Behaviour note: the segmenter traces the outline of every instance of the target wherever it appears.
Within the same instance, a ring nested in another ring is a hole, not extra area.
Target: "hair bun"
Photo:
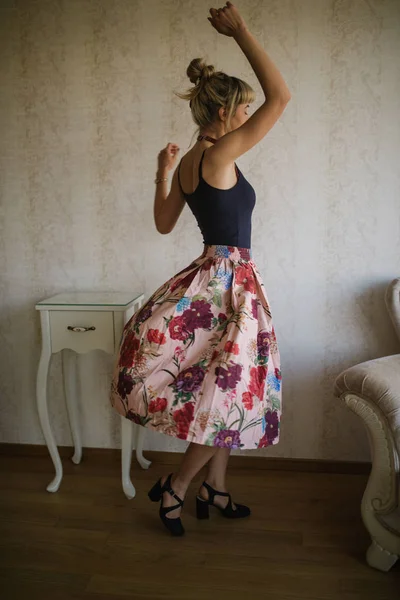
[[[202,58],[196,58],[191,61],[187,69],[186,73],[190,80],[193,84],[198,85],[201,80],[205,80],[210,78],[215,71],[214,65],[206,65]]]

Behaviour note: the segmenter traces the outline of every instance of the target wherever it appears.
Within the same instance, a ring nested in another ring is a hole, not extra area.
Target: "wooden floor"
[[[194,514],[194,497],[201,473],[193,484],[187,497],[183,518],[187,534],[182,538],[172,538],[158,520],[157,507],[147,499],[147,490],[161,474],[175,469],[155,460],[148,471],[142,471],[133,460],[132,474],[138,495],[129,502],[121,490],[119,459],[87,457],[78,467],[63,457],[64,477],[59,492],[52,494],[44,490],[54,474],[49,457],[1,456],[0,460],[1,535],[0,580],[1,600],[120,600],[127,599],[222,600],[299,600],[400,600],[400,570],[399,563],[388,573],[382,573],[367,566],[363,557],[370,540],[360,519],[359,505],[368,475],[272,471],[232,467],[229,472],[230,487],[236,501],[250,504],[253,514],[249,519],[236,522],[225,519],[213,510],[210,521],[196,521]]]

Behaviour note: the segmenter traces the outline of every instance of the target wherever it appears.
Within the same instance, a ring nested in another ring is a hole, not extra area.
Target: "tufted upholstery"
[[[388,311],[400,341],[400,277],[392,281],[388,287],[386,291],[385,300]]]
[[[334,385],[334,394],[345,402],[348,407],[360,416],[368,430],[371,447],[372,463],[371,472],[361,505],[361,512],[364,523],[372,538],[372,543],[367,552],[367,563],[374,567],[387,572],[395,562],[400,554],[400,506],[399,502],[400,490],[399,465],[400,459],[400,353],[367,361],[349,368],[338,375]],[[385,298],[386,306],[400,341],[400,277],[392,281],[387,288]]]
[[[340,396],[346,392],[350,392],[363,398],[367,401],[373,403],[382,414],[382,418],[386,418],[390,429],[393,435],[397,451],[400,455],[400,354],[370,360],[349,368],[342,372],[337,378],[335,382],[335,395]]]

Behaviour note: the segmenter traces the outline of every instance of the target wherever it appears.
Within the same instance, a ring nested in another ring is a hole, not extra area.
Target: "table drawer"
[[[110,354],[114,354],[114,334],[113,311],[62,311],[50,311],[49,315],[50,319],[50,325],[52,353],[58,352],[64,348],[69,348],[79,353],[85,353],[97,349],[102,350]],[[74,331],[67,329],[70,327],[95,328],[87,331]]]

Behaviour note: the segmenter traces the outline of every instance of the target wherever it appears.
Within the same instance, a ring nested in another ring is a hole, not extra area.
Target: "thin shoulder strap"
[[[205,152],[208,148],[205,148],[202,154],[201,160],[200,160],[199,164],[199,168],[198,173],[199,181],[203,178],[202,175],[202,165]],[[239,174],[240,172],[236,162],[234,163],[237,176],[239,179]]]
[[[201,161],[200,159],[199,165],[198,174],[199,182],[202,178],[202,164],[204,156],[204,154],[207,149],[208,148],[205,148],[202,154]]]
[[[180,188],[183,194],[184,194],[181,183],[180,176],[180,170],[182,159],[184,157],[182,157],[179,163],[178,168],[178,180]]]

